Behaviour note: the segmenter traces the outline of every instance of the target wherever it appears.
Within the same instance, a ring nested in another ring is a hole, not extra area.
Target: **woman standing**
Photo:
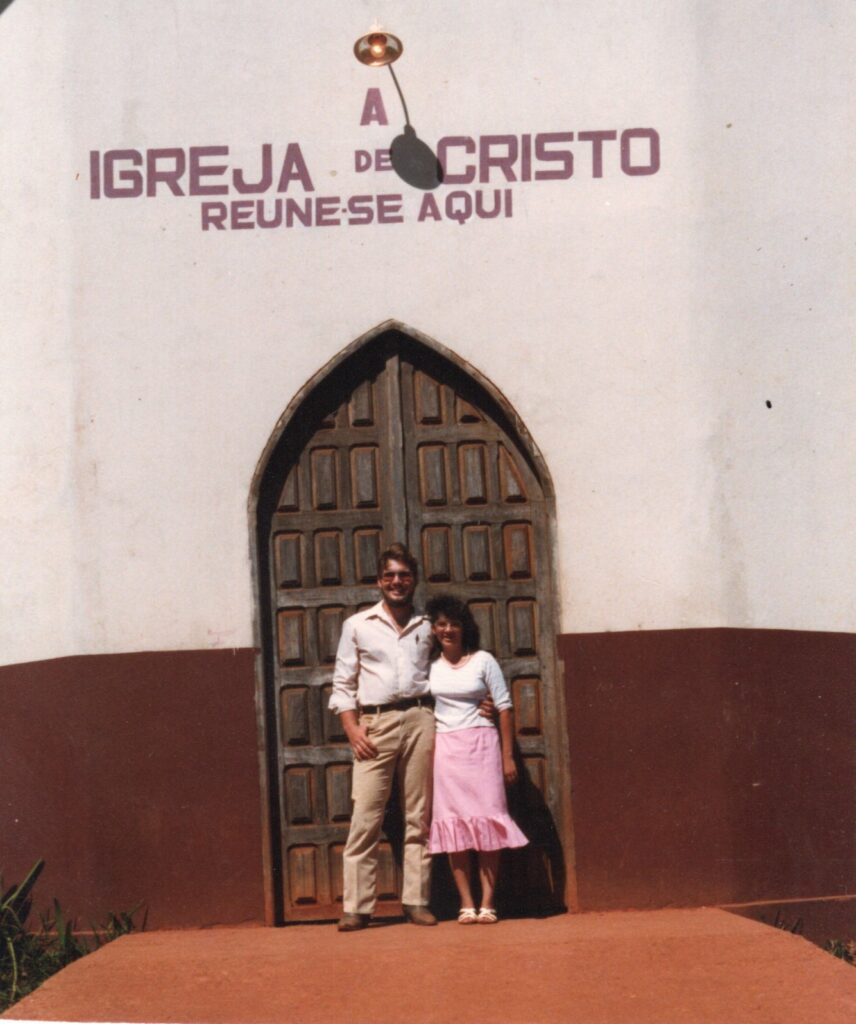
[[[431,692],[435,699],[436,741],[435,745],[433,815],[429,843],[430,853],[448,852],[454,881],[462,903],[457,920],[462,924],[497,923],[494,898],[501,849],[525,846],[528,841],[508,814],[504,785],[517,781],[517,771],[513,758],[513,706],[501,669],[492,655],[478,648],[478,629],[467,606],[452,596],[441,595],[428,602],[427,609],[434,635],[435,655],[429,678]],[[472,850],[477,853],[482,894],[481,907],[477,913],[472,895],[470,872]],[[489,695],[499,713],[499,737],[491,719],[479,715],[479,703]]]

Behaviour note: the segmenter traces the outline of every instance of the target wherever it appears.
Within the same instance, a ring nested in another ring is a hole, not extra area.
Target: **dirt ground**
[[[672,1024],[814,1024],[851,1024],[856,1018],[856,970],[799,937],[720,910],[702,909],[572,915],[464,928],[451,921],[429,929],[401,923],[377,924],[360,933],[339,934],[331,924],[272,929],[259,927],[144,933],[124,937],[69,967],[3,1015],[4,1019],[135,1022],[248,1022],[412,1024],[473,1024],[498,1020],[506,1024]]]

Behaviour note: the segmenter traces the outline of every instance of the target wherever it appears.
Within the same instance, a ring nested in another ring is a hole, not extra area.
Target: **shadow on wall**
[[[426,143],[418,138],[413,128],[409,124],[404,127],[404,133],[396,137],[391,144],[390,156],[393,169],[404,182],[414,187],[426,190],[436,189],[443,180],[443,169],[437,157]]]

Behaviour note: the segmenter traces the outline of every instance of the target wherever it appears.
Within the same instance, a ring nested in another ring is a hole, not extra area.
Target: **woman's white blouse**
[[[498,711],[512,708],[512,701],[501,669],[495,658],[488,652],[481,650],[473,653],[468,662],[459,668],[454,668],[441,656],[431,663],[429,678],[430,691],[435,700],[435,718],[437,731],[444,732],[476,727],[493,727],[493,722],[478,713],[478,705],[489,693]]]

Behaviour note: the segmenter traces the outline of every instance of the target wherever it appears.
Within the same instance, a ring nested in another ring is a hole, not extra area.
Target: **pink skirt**
[[[428,848],[430,853],[453,852],[469,850],[489,851],[525,846],[528,840],[508,814],[503,773],[500,742],[497,730],[491,726],[436,733],[433,776],[433,813]]]

